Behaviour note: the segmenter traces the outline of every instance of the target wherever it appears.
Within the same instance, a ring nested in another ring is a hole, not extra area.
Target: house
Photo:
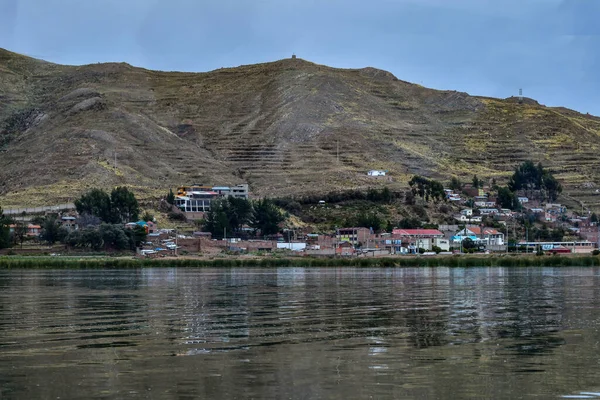
[[[341,228],[337,230],[336,234],[336,238],[338,242],[347,242],[355,246],[362,244],[367,245],[367,243],[371,237],[371,230],[367,228],[361,227],[352,227],[350,228]]]
[[[147,231],[149,233],[153,233],[157,232],[157,225],[155,222],[151,221],[147,221],[146,224],[148,228]]]
[[[388,171],[378,170],[371,170],[369,171],[368,172],[368,176],[386,176],[386,172]]]
[[[25,231],[25,236],[30,237],[38,237],[41,233],[41,227],[40,225],[28,224]],[[15,231],[17,226],[16,224],[13,224],[9,225],[9,232],[13,235]]]
[[[238,185],[231,187],[231,196],[237,198],[241,198],[248,199],[249,195],[249,185],[247,184],[238,184]]]
[[[460,214],[466,216],[472,216],[473,214],[473,210],[469,208],[470,209],[464,209],[460,211]]]
[[[412,252],[416,252],[420,248],[421,248],[427,251],[431,251],[433,246],[446,247],[449,249],[449,242],[444,238],[444,234],[440,231],[436,229],[394,229],[392,232],[392,238],[401,240],[403,246],[406,245]]]
[[[78,230],[77,218],[73,216],[62,216],[60,220],[60,224],[68,231],[71,232],[77,230]]]
[[[455,215],[454,218],[456,221],[463,222],[481,222],[482,220],[482,216],[477,216],[471,215],[473,216],[468,216],[461,214],[459,215]]]
[[[528,203],[529,201],[530,200],[526,197],[518,197],[518,201],[522,204]]]
[[[466,237],[470,238],[475,241],[486,245],[487,246],[504,246],[504,234],[493,228],[487,227],[482,227],[475,225],[469,225],[459,232],[454,236],[453,241],[458,242],[462,242]]]
[[[498,214],[498,210],[495,208],[481,208],[480,211],[481,215],[491,215]]]
[[[212,201],[221,196],[220,195],[219,192],[211,191],[202,191],[198,192],[194,191],[195,192],[187,192],[187,196],[175,196],[175,205],[179,208],[184,212],[205,212],[209,211]],[[222,186],[221,189],[224,190]]]
[[[474,202],[474,205],[479,208],[494,208],[496,205],[496,203],[492,201],[478,201]]]

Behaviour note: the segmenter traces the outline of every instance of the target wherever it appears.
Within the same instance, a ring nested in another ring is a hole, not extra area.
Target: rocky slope
[[[518,163],[528,158],[548,166],[565,185],[565,195],[594,208],[600,207],[595,188],[599,181],[597,152],[600,145],[600,119],[561,108],[548,108],[529,100],[480,98],[453,91],[437,91],[402,81],[389,73],[372,68],[349,70],[332,68],[297,59],[223,69],[205,73],[156,72],[115,63],[80,66],[63,66],[36,60],[0,49],[0,203],[3,207],[64,203],[90,187],[130,184],[141,197],[152,198],[182,183],[230,184],[248,182],[256,195],[296,194],[375,185],[404,186],[413,173],[444,179],[456,176],[469,181],[473,174],[502,182]],[[369,169],[389,170],[389,178],[373,180],[365,175]]]

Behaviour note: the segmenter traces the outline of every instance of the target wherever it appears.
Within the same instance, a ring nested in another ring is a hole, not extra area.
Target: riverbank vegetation
[[[490,256],[486,257],[472,256],[408,257],[386,258],[311,258],[307,257],[289,258],[226,258],[204,259],[136,259],[132,258],[38,257],[0,257],[0,269],[95,269],[152,268],[209,267],[218,268],[253,267],[387,267],[569,267],[600,266],[600,256]]]

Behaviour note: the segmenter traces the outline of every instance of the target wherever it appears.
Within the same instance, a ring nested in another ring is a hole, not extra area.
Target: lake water
[[[422,268],[388,269],[320,268],[282,269],[164,269],[120,270],[0,271],[0,399],[142,398],[147,399],[371,399],[500,399],[600,398],[600,270],[596,268]]]

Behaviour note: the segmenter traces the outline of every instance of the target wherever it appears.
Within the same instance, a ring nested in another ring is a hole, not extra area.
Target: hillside
[[[124,184],[132,186],[141,197],[150,199],[182,183],[233,184],[247,181],[255,195],[283,195],[322,192],[343,188],[383,185],[404,186],[413,173],[444,179],[456,176],[469,181],[473,174],[502,182],[517,164],[529,158],[548,167],[565,186],[565,194],[597,210],[600,205],[595,189],[599,176],[600,119],[562,108],[548,108],[528,100],[480,98],[453,91],[437,91],[402,81],[389,73],[372,68],[350,70],[330,68],[296,58],[269,63],[221,69],[206,73],[156,72],[117,63],[76,66],[63,66],[36,60],[0,49],[0,205],[7,207],[64,203],[93,186],[108,188]],[[372,180],[365,175],[369,169],[389,170],[389,180]]]

